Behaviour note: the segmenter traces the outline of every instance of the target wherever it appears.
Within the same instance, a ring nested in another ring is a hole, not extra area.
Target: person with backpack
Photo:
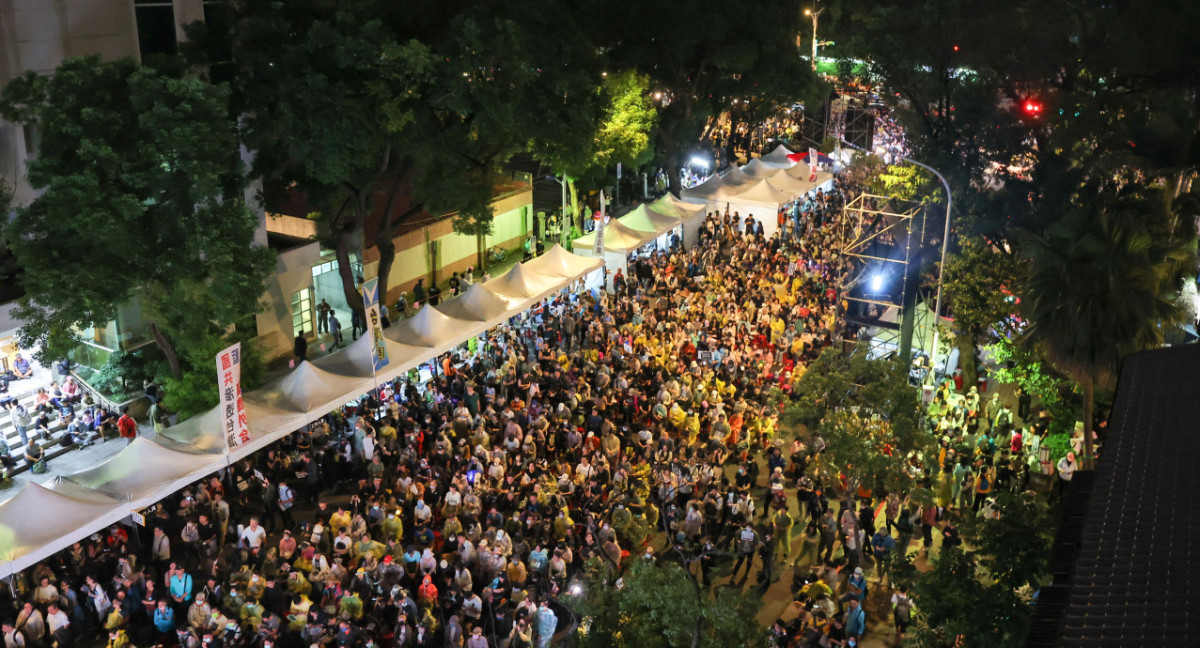
[[[995,478],[991,465],[985,464],[980,470],[975,483],[975,491],[972,508],[972,512],[978,512],[983,503],[993,490]]]
[[[891,599],[893,610],[893,619],[898,637],[903,644],[904,635],[912,620],[912,610],[913,604],[911,599],[908,595],[909,589],[907,586],[902,586],[893,595]]]

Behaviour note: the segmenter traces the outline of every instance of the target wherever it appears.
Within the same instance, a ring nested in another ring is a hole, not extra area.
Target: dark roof
[[[1083,525],[1081,545],[1063,615],[1059,646],[1200,646],[1200,479],[1200,345],[1185,345],[1130,355],[1125,359],[1107,435]]]

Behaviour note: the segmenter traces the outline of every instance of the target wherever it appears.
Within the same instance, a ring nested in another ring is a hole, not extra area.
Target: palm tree
[[[1187,308],[1178,297],[1185,277],[1196,270],[1195,233],[1181,235],[1170,232],[1170,204],[1161,193],[1150,196],[1104,190],[1076,195],[1066,215],[1027,246],[1031,263],[1023,290],[1023,313],[1032,322],[1026,332],[1056,366],[1073,377],[1084,389],[1084,469],[1094,468],[1092,433],[1095,387],[1111,385],[1118,374],[1121,359],[1130,352],[1161,346],[1166,332],[1187,320]]]

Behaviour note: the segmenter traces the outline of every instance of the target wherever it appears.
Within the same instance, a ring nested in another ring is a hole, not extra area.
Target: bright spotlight
[[[690,163],[694,166],[709,168],[709,162],[705,159],[699,156],[694,156],[690,159]]]
[[[577,583],[570,587],[569,592],[571,595],[578,596],[583,593],[583,586]]]
[[[875,273],[870,279],[870,288],[873,293],[879,293],[883,290],[885,278],[882,273]]]

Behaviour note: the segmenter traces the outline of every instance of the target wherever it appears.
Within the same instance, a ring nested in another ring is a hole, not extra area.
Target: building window
[[[177,41],[174,8],[171,0],[134,0],[134,4],[140,51],[143,62],[156,55],[174,55],[177,50]]]
[[[297,335],[302,331],[308,336],[314,332],[313,321],[313,292],[311,288],[306,288],[293,294],[291,307],[293,326],[293,333]]]

